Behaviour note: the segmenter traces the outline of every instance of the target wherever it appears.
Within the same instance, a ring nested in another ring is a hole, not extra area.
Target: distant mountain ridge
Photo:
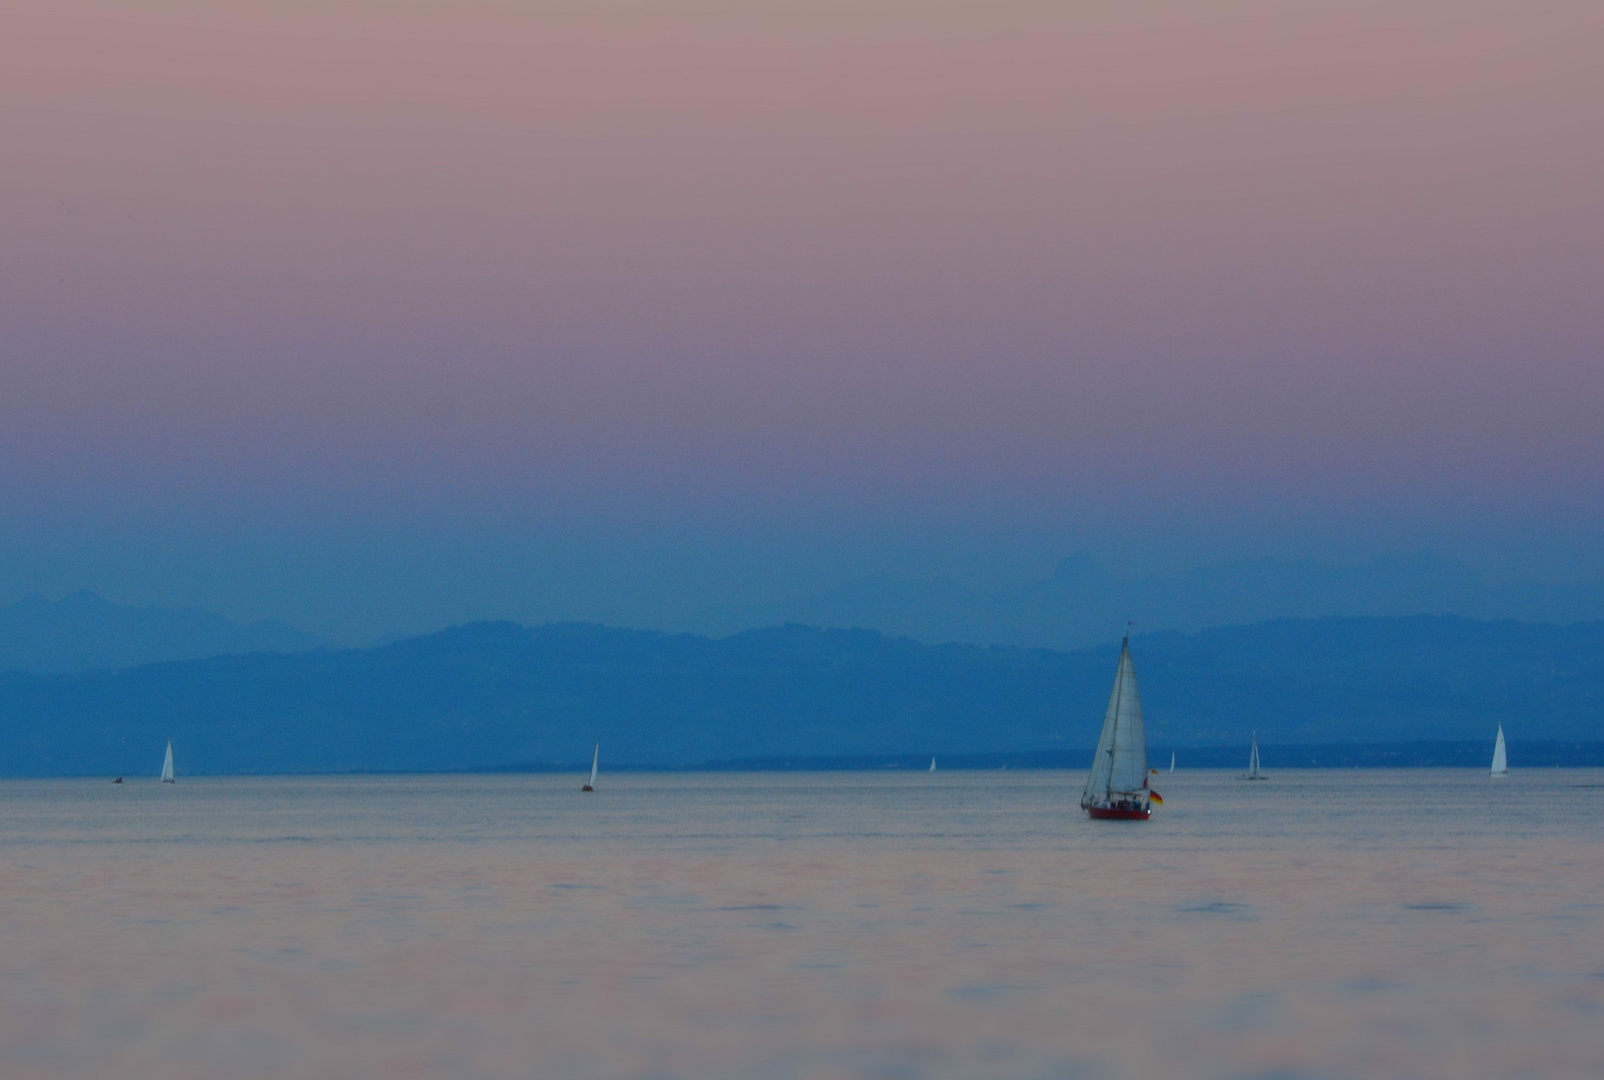
[[[787,623],[870,628],[927,642],[961,641],[1061,649],[1093,646],[1130,618],[1148,630],[1198,631],[1212,626],[1245,625],[1282,617],[1309,619],[1406,616],[1428,614],[1563,624],[1604,618],[1604,583],[1560,584],[1493,582],[1474,569],[1425,551],[1406,558],[1376,559],[1363,564],[1337,565],[1311,560],[1260,559],[1204,565],[1180,574],[1126,578],[1114,573],[1083,553],[1063,560],[1046,579],[984,589],[945,580],[862,579],[816,595],[708,615],[707,623],[734,626]]]
[[[1091,752],[1109,693],[1117,644],[1069,652],[955,645],[931,646],[870,631],[778,627],[717,639],[573,624],[474,623],[376,648],[225,656],[67,675],[0,674],[0,774],[61,775],[109,771],[126,744],[132,762],[146,752],[154,769],[166,739],[174,739],[181,774],[463,770],[582,760],[599,739],[604,761],[670,766],[769,757]],[[1245,746],[1251,731],[1266,745],[1490,740],[1497,723],[1506,726],[1513,761],[1522,740],[1597,741],[1604,737],[1604,622],[1554,626],[1417,616],[1397,619],[1285,620],[1185,634],[1152,634],[1132,640],[1153,746]]]
[[[128,668],[160,661],[198,659],[217,655],[262,652],[295,652],[329,646],[330,642],[271,619],[243,625],[198,609],[170,609],[116,605],[93,593],[81,590],[54,602],[36,594],[0,608],[0,671],[55,673]]]

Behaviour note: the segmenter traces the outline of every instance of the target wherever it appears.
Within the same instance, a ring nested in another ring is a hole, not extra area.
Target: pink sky
[[[702,497],[892,503],[929,510],[998,494],[1062,514],[1071,495],[1139,514],[1191,498],[1199,522],[1263,502],[1293,521],[1312,505],[1443,505],[1453,514],[1550,514],[1598,531],[1604,401],[1604,6],[1591,2],[966,3],[348,3],[11,1],[0,14],[0,454],[13,511],[110,485],[176,506],[217,496],[300,504],[356,495],[406,503],[446,489],[499,499],[584,489],[602,502]]]

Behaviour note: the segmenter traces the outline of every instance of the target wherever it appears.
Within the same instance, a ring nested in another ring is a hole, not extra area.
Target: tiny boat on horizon
[[[1267,780],[1267,776],[1263,773],[1261,768],[1259,750],[1257,744],[1255,731],[1252,739],[1248,772],[1239,778],[1243,780],[1256,781]]]
[[[1504,734],[1500,723],[1498,727],[1491,768],[1491,778],[1497,779],[1509,777]]]
[[[171,739],[167,744],[164,760],[160,777],[160,782],[164,784],[175,784],[175,778],[173,749]]]
[[[928,772],[934,773],[937,769],[935,757],[932,757],[929,765]]]
[[[588,781],[582,786],[582,792],[594,792],[598,775],[599,753],[599,741],[593,752],[593,760]]]
[[[1149,788],[1149,772],[1143,715],[1127,636],[1123,641],[1110,700],[1092,766],[1080,804],[1090,818],[1102,820],[1149,820],[1153,801],[1162,804],[1162,799]]]

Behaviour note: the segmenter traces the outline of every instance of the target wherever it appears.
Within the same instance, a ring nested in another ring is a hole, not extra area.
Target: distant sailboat
[[[1127,637],[1122,645],[1112,692],[1093,763],[1080,804],[1093,819],[1146,820],[1150,817],[1153,795],[1148,784],[1149,772],[1142,710]]]
[[[1508,778],[1508,774],[1505,741],[1501,723],[1498,727],[1491,768],[1491,778]]]
[[[1172,753],[1171,761],[1169,765],[1169,772],[1173,773],[1175,769],[1176,759],[1175,753]]]
[[[593,760],[588,782],[583,785],[582,792],[594,792],[598,774],[599,754],[599,743],[597,743],[593,755]]]
[[[932,773],[937,771],[936,761],[935,757],[932,757],[929,766],[928,771]]]
[[[1241,779],[1253,781],[1266,780],[1267,776],[1261,770],[1259,750],[1257,744],[1255,731],[1252,740],[1248,771]]]
[[[171,740],[167,745],[160,778],[161,783],[175,783],[173,750]]]

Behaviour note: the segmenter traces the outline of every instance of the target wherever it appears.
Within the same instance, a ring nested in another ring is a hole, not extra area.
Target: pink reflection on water
[[[274,781],[198,781],[175,793],[188,817],[126,811],[162,793],[136,786],[122,807],[82,781],[5,785],[0,873],[0,1058],[7,1076],[541,1077],[1572,1076],[1604,1071],[1604,945],[1596,903],[1604,877],[1598,842],[1572,814],[1599,800],[1574,774],[1523,777],[1525,787],[1486,795],[1481,779],[1438,773],[1413,819],[1396,820],[1417,786],[1406,774],[1283,774],[1275,791],[1245,793],[1221,775],[1167,777],[1168,813],[1151,826],[1095,827],[1069,812],[1065,774],[941,774],[936,778],[616,778],[592,805],[578,805],[567,778],[439,779],[399,791],[392,780],[304,781],[291,798],[237,806]],[[1571,806],[1513,825],[1496,803],[1547,805],[1556,787],[1577,787]]]

